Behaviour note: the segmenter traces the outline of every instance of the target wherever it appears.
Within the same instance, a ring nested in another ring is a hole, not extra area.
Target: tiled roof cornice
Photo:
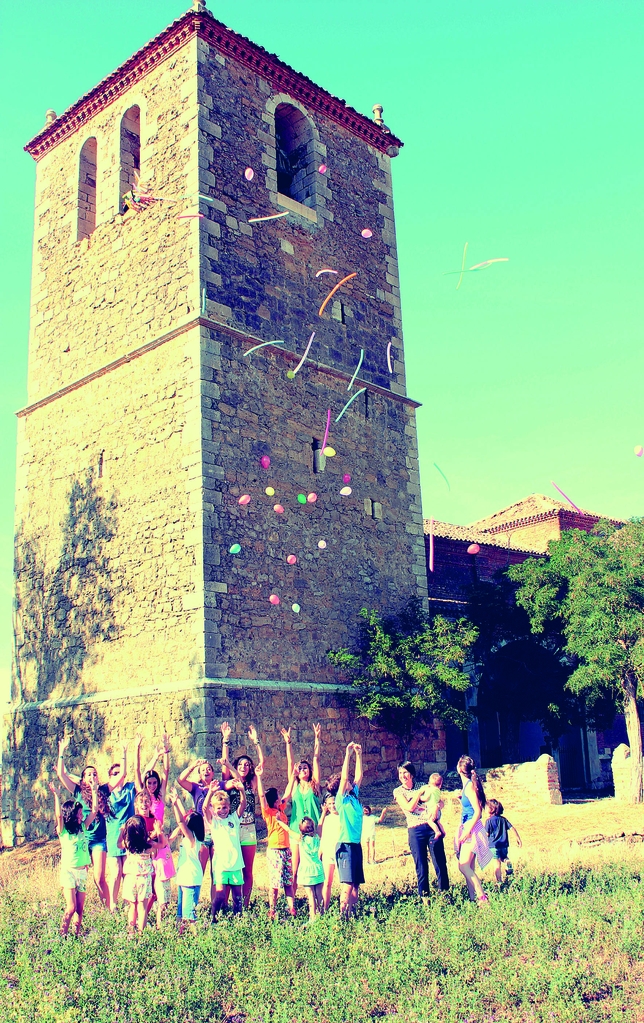
[[[75,132],[97,113],[112,103],[195,35],[215,46],[220,53],[253,71],[268,81],[274,88],[293,96],[311,111],[318,111],[383,153],[391,146],[402,147],[403,143],[395,136],[323,89],[272,54],[217,21],[210,13],[191,10],[175,21],[35,136],[24,148],[37,162],[49,151]]]
[[[582,524],[594,524],[604,518],[614,525],[619,526],[624,525],[624,521],[610,518],[587,512],[577,512],[572,509],[554,508],[550,510],[485,528],[481,531],[486,534],[495,534],[502,533],[556,518],[561,518],[563,528],[583,528]]]

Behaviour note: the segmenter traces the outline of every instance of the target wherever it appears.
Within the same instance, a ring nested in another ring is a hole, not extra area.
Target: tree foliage
[[[428,617],[418,601],[411,601],[399,615],[385,618],[377,611],[364,608],[360,611],[361,624],[357,652],[351,652],[346,648],[329,652],[329,659],[352,681],[354,701],[359,712],[370,719],[376,719],[406,742],[416,729],[434,716],[466,728],[470,718],[464,707],[463,693],[471,686],[471,679],[463,669],[469,651],[476,638],[476,629],[465,619],[451,621],[442,616]]]
[[[619,529],[607,522],[599,522],[591,534],[576,530],[564,532],[560,540],[549,543],[548,561],[530,559],[508,570],[509,577],[520,584],[516,601],[528,612],[533,633],[542,633],[553,623],[560,623],[565,639],[565,651],[577,664],[567,680],[568,688],[585,699],[589,707],[597,706],[608,697],[625,716],[631,750],[634,802],[642,801],[642,741],[637,702],[644,680],[644,521],[634,521]]]

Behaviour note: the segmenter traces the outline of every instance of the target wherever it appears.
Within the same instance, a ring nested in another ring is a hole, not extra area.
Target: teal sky
[[[409,394],[424,404],[418,416],[424,512],[439,519],[466,524],[536,491],[556,497],[553,479],[580,507],[626,518],[644,513],[644,459],[635,458],[633,446],[644,443],[644,380],[642,250],[644,80],[641,74],[642,0],[458,0],[408,0],[397,6],[383,0],[312,3],[210,0],[213,14],[369,116],[374,102],[383,103],[386,124],[407,143],[393,166]],[[33,200],[35,165],[21,147],[42,127],[47,107],[61,112],[185,10],[173,0],[107,1],[100,5],[36,0],[27,6],[4,4],[0,13],[0,79],[2,83],[2,244],[0,250],[3,322],[3,370],[0,376],[0,461],[4,485],[0,491],[0,696],[6,684],[11,646],[10,612],[16,412],[25,402]],[[459,292],[456,277],[441,274],[459,268],[466,240],[469,265],[500,256],[511,260],[465,276]],[[437,462],[451,483],[449,490],[433,464]]]

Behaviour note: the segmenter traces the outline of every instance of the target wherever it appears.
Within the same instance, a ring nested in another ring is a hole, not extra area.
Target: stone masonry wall
[[[543,753],[536,761],[519,764],[512,764],[488,770],[485,776],[486,796],[504,801],[520,800],[528,796],[540,802],[560,806],[562,802],[557,765],[553,757]]]
[[[14,667],[14,699],[41,700],[146,683],[151,677],[167,681],[202,677],[204,668],[199,329],[172,338],[146,354],[19,418],[18,475],[16,502],[16,661]]]
[[[196,198],[181,200],[177,206],[159,202],[142,213],[130,211],[120,215],[120,120],[133,104],[141,107],[141,182],[157,194],[177,197],[198,191],[197,107],[195,65],[196,40],[192,40],[148,75],[136,87],[87,121],[83,133],[77,132],[47,153],[37,165],[36,201],[31,310],[28,398],[30,404],[196,316],[200,300],[198,268],[199,220],[177,220],[178,212],[195,212]],[[82,145],[89,137],[97,138],[97,226],[90,237],[77,242],[79,164]]]
[[[364,747],[366,782],[395,779],[395,766],[402,753],[393,737],[361,718],[355,718],[331,686],[234,685],[228,684],[187,687],[167,685],[60,701],[19,707],[5,716],[3,760],[3,845],[9,845],[42,835],[53,835],[52,806],[46,783],[54,774],[58,739],[67,734],[72,738],[65,764],[72,773],[79,773],[87,762],[97,767],[102,782],[111,763],[121,758],[122,743],[132,741],[137,730],[145,736],[141,755],[144,763],[167,728],[172,752],[171,781],[195,757],[204,756],[214,760],[221,755],[221,723],[227,719],[233,728],[231,752],[235,756],[248,750],[247,727],[253,722],[258,729],[267,760],[265,784],[286,785],[284,744],[278,730],[291,725],[295,757],[313,757],[313,722],[322,722],[321,778],[340,769],[347,741],[361,741]],[[411,751],[416,763],[422,762],[426,772],[445,769],[444,734],[438,720],[418,736]]]

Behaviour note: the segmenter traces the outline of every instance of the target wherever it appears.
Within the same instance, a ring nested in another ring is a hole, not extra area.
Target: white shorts
[[[88,873],[88,867],[76,868],[65,868],[61,867],[60,872],[60,883],[62,888],[67,889],[75,889],[81,893],[85,893],[86,889]]]

